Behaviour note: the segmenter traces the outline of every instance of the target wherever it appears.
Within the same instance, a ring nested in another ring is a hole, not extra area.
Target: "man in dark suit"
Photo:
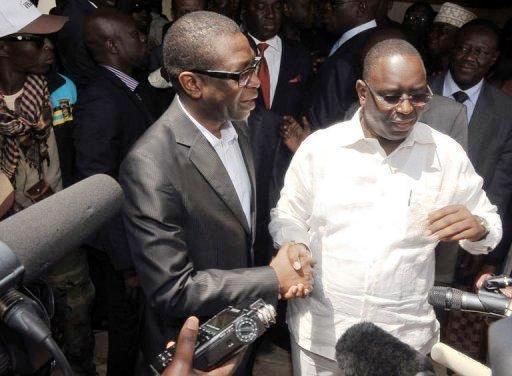
[[[444,75],[434,77],[431,82],[431,86],[434,92],[454,99],[463,104],[467,107],[469,124],[468,137],[468,155],[477,172],[484,180],[483,187],[487,193],[492,203],[496,205],[500,214],[503,218],[510,202],[512,181],[512,100],[504,94],[486,82],[485,77],[488,72],[498,57],[498,28],[491,23],[483,20],[474,20],[464,25],[460,31],[451,58],[449,71]],[[494,264],[501,262],[506,255],[507,247],[501,251],[496,250],[487,260],[495,259]]]
[[[266,108],[282,116],[289,115],[296,117],[303,112],[303,108],[305,91],[311,68],[311,60],[306,50],[297,42],[281,38],[278,34],[281,27],[283,5],[281,0],[246,0],[243,4],[242,12],[244,23],[244,27],[254,43],[259,54],[263,59],[259,75],[261,84],[259,101]]]
[[[354,1],[331,1],[326,7],[324,16],[327,29],[339,37],[338,41],[333,45],[329,56],[320,69],[318,76],[313,85],[311,100],[311,106],[308,116],[314,129],[324,128],[343,119],[345,113],[348,109],[357,99],[356,93],[354,89],[356,81],[361,75],[362,70],[361,59],[361,52],[377,23],[375,19],[379,4],[379,0],[358,0]]]
[[[87,50],[84,41],[84,25],[86,17],[99,7],[104,7],[108,5],[106,0],[71,0],[66,2],[59,14],[69,17],[69,21],[60,31],[57,35],[56,42],[57,50],[60,60],[65,72],[77,86],[83,85],[96,74],[96,66],[94,61]]]
[[[275,305],[279,293],[284,297],[303,296],[311,291],[308,253],[302,244],[283,247],[268,266],[254,267],[253,243],[255,234],[256,203],[254,166],[246,120],[255,106],[259,81],[256,74],[259,61],[238,26],[227,17],[211,12],[194,12],[182,17],[172,25],[164,40],[164,66],[178,94],[170,107],[136,144],[123,162],[120,180],[126,196],[124,212],[131,253],[147,300],[143,349],[146,362],[163,349],[167,341],[176,336],[185,318],[192,314],[202,317],[210,317],[229,305],[239,305],[251,299],[260,298]],[[300,276],[292,266],[289,257],[296,261],[295,267],[303,271]],[[241,374],[247,374],[247,369],[242,369]]]
[[[75,112],[76,127],[75,134],[76,159],[78,178],[82,179],[95,174],[103,173],[118,179],[121,162],[133,144],[155,120],[144,100],[146,92],[142,87],[131,75],[133,71],[146,57],[146,38],[137,31],[134,21],[129,16],[112,9],[95,10],[85,22],[85,42],[98,65],[96,78],[80,90]],[[118,215],[101,230],[87,244],[92,247],[89,253],[91,258],[95,260],[92,270],[98,272],[105,281],[109,331],[108,375],[132,375],[138,351],[139,302],[136,296],[137,288],[137,280],[131,260],[121,215]]]

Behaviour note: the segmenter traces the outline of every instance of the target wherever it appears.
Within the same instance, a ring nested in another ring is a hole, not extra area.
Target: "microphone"
[[[418,375],[427,376],[434,376],[434,371],[431,363],[429,359],[395,337],[389,333],[370,322],[364,322],[352,326],[346,331],[338,341],[336,345],[336,359],[339,367],[345,376],[376,375],[391,375],[414,376]]]
[[[502,275],[500,276],[495,276],[491,277],[484,281],[484,287],[486,290],[493,291],[508,287],[508,286],[512,286],[512,278]]]
[[[455,372],[457,374],[467,376],[491,376],[491,371],[489,368],[464,354],[442,343],[436,343],[431,350],[431,358],[436,362]]]
[[[442,308],[446,310],[456,310],[477,312],[502,316],[510,316],[512,313],[512,301],[504,296],[490,292],[481,291],[477,294],[466,292],[448,287],[435,286],[429,291],[428,301],[431,305],[438,308]]]
[[[123,195],[122,189],[116,181],[108,175],[99,174],[90,177],[39,202],[0,222],[0,241],[4,242],[13,252],[25,268],[24,281],[31,281],[70,251],[82,244],[84,240],[99,229],[101,225],[116,214],[122,205]]]

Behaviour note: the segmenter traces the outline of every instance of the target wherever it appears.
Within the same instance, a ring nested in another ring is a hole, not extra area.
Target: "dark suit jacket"
[[[65,74],[70,77],[77,86],[81,86],[85,84],[95,75],[97,66],[86,48],[84,42],[83,30],[86,17],[95,10],[88,0],[69,0],[62,10],[61,15],[69,17],[69,20],[57,34],[56,41],[56,49]]]
[[[324,128],[344,119],[344,115],[349,108],[357,99],[357,94],[355,88],[356,80],[362,77],[361,52],[367,41],[375,29],[373,28],[356,35],[345,43],[331,56],[325,61],[321,67],[317,78],[313,84],[311,99],[311,105],[309,111],[309,119],[313,128]]]
[[[79,91],[78,100],[74,113],[75,123],[74,137],[75,141],[77,178],[80,180],[95,174],[104,173],[118,180],[120,164],[134,143],[152,123],[154,119],[142,101],[119,79],[112,73],[105,68],[101,68],[96,79]],[[89,242],[91,246],[109,253],[115,268],[119,270],[131,267],[131,260],[120,214],[100,230],[95,238]]]
[[[297,117],[304,113],[303,109],[308,82],[311,70],[311,59],[304,47],[296,42],[282,38],[282,53],[278,80],[271,108],[272,111],[279,115],[290,115]],[[258,100],[258,104],[264,106],[261,91]],[[253,38],[247,36],[252,47],[256,49]]]
[[[509,205],[512,189],[512,99],[485,81],[468,127],[468,155],[475,168],[476,172],[484,179],[483,187],[492,203],[496,205],[502,219]],[[431,87],[434,93],[442,95],[444,79],[444,75],[438,75],[431,80]],[[491,253],[492,257],[503,257],[501,254]]]
[[[279,161],[280,156],[281,140],[280,133],[281,117],[271,111],[265,109],[263,106],[257,105],[248,120],[250,135],[256,174],[257,202],[256,237],[254,247],[256,265],[268,265],[273,255],[273,242],[268,230],[268,226],[270,221],[270,209],[274,207],[277,200],[276,196],[275,182],[279,167],[282,163]]]
[[[308,53],[304,47],[298,43],[283,38],[283,48],[281,61],[279,75],[271,110],[280,115],[290,115],[297,117],[304,113],[305,96],[312,65],[311,59]]]
[[[146,314],[143,347],[146,359],[164,348],[165,341],[175,337],[184,319],[189,315],[212,316],[228,305],[239,304],[251,298],[261,297],[269,303],[275,303],[278,291],[278,282],[275,273],[270,267],[248,268],[253,265],[252,243],[254,235],[249,226],[228,174],[215,150],[183,111],[176,99],[164,114],[139,140],[123,162],[120,180],[125,192],[124,216],[132,255],[149,306]],[[250,178],[253,191],[251,228],[255,229],[255,175],[247,124],[234,124]]]

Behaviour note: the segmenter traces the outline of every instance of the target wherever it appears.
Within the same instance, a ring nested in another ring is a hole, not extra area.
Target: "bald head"
[[[230,19],[224,16],[213,12],[203,11],[198,11],[183,16],[172,25],[165,37],[163,49],[164,66],[176,88],[180,88],[177,84],[177,78],[182,72],[194,69],[214,69],[216,64],[220,58],[217,48],[219,44],[224,42],[226,37],[230,37],[241,33],[240,29],[236,23]]]
[[[86,20],[84,28],[85,43],[95,61],[98,63],[105,63],[108,58],[109,52],[107,41],[118,38],[120,30],[119,25],[128,23],[131,21],[131,17],[117,10],[109,8],[97,8]]]
[[[379,65],[386,59],[390,59],[394,57],[412,57],[418,60],[421,67],[422,74],[426,77],[426,71],[420,53],[409,43],[402,39],[389,39],[376,43],[368,52],[364,60],[363,77],[365,81],[369,82],[374,71],[379,69]]]
[[[106,64],[120,69],[126,73],[136,66],[140,66],[147,52],[146,41],[145,36],[138,31],[135,22],[130,16],[113,9],[105,8],[99,8],[92,13],[86,20],[84,28],[85,43],[95,61],[99,64]]]

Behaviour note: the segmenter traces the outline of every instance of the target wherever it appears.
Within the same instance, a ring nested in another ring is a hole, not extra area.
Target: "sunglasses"
[[[225,79],[229,79],[237,81],[240,88],[246,87],[253,75],[258,73],[261,60],[261,57],[255,57],[251,62],[249,66],[243,70],[238,72],[231,72],[212,70],[208,70],[192,69],[189,71],[194,73],[203,74],[214,78]]]
[[[412,104],[410,105],[419,107],[424,106],[429,102],[433,95],[433,94],[429,86],[426,87],[427,91],[419,93],[415,93],[408,95],[404,94],[396,95],[381,95],[377,93],[369,86],[367,82],[363,81],[368,88],[371,94],[375,99],[380,101],[389,106],[395,107],[404,101],[407,100]]]
[[[0,40],[9,41],[27,41],[35,43],[35,44],[38,48],[42,48],[44,46],[46,38],[45,36],[28,34],[13,34],[11,35],[5,36],[1,38],[0,39]]]

